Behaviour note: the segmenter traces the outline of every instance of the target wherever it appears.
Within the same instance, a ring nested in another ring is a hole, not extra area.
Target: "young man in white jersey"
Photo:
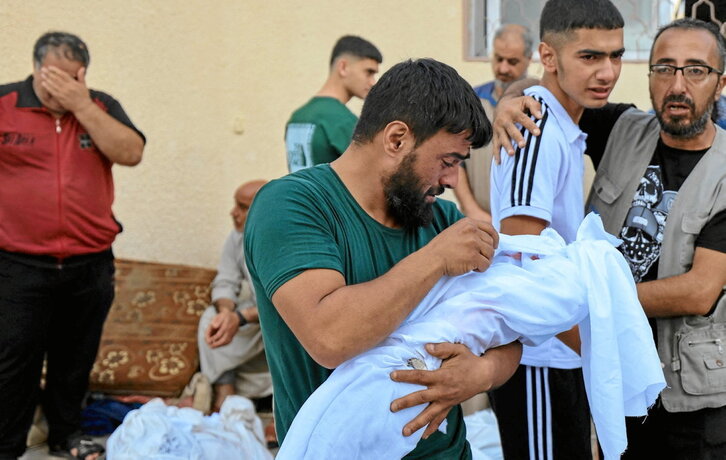
[[[506,234],[539,234],[546,226],[556,229],[568,243],[574,240],[577,228],[584,217],[583,185],[585,134],[576,126],[584,109],[601,107],[605,104],[619,76],[623,51],[623,18],[610,0],[549,0],[544,6],[540,19],[540,56],[544,71],[540,86],[531,87],[525,92],[542,103],[543,116],[537,123],[542,133],[539,137],[529,136],[525,147],[518,148],[514,156],[503,158],[502,164],[492,168],[492,215],[495,228]],[[514,377],[502,387],[490,393],[493,407],[497,415],[505,459],[591,458],[589,412],[578,354],[557,338],[536,347],[524,347],[521,363]],[[573,349],[579,348],[578,332],[574,330],[560,337]]]

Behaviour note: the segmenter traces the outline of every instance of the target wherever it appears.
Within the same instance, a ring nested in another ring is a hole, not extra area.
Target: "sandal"
[[[105,449],[102,445],[95,442],[91,437],[85,436],[77,436],[68,440],[65,448],[60,445],[56,445],[49,448],[49,455],[62,457],[70,459],[86,460],[88,456],[95,454],[101,454],[105,453]],[[72,449],[76,449],[76,456],[71,453]]]

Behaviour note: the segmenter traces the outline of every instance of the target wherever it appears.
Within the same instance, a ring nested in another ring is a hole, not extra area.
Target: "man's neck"
[[[716,129],[712,121],[709,121],[706,126],[703,132],[692,138],[687,139],[675,137],[661,130],[660,137],[663,143],[669,147],[682,150],[690,150],[695,151],[709,148],[713,143],[716,133]]]
[[[338,81],[331,77],[329,77],[326,81],[322,88],[314,96],[321,97],[330,97],[339,100],[343,104],[347,104],[352,97],[352,96],[344,86]]]
[[[563,91],[558,82],[556,75],[546,72],[545,72],[541,81],[541,85],[550,91],[553,95],[563,107],[575,124],[579,123],[579,121],[584,111],[584,107],[578,103]]]

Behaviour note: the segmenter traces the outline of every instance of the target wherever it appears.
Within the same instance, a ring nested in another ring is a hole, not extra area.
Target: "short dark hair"
[[[624,21],[622,15],[611,1],[607,0],[548,0],[544,6],[540,16],[540,40],[544,40],[546,34],[570,34],[577,29],[598,29],[611,30],[624,28]]]
[[[82,63],[83,67],[88,67],[90,60],[90,55],[86,44],[77,36],[66,32],[52,31],[44,34],[36,41],[33,51],[33,58],[36,68],[40,68],[45,57],[50,49],[58,50],[62,49],[62,54],[65,58]]]
[[[336,43],[331,54],[330,64],[331,66],[338,57],[345,54],[350,54],[359,58],[367,58],[372,59],[379,63],[382,63],[382,55],[375,45],[368,41],[360,37],[351,35],[347,35],[340,38]]]
[[[649,57],[649,62],[651,64],[654,45],[662,33],[669,29],[696,30],[698,29],[707,31],[713,36],[717,44],[719,56],[719,69],[723,74],[726,54],[726,45],[718,27],[713,23],[691,18],[681,18],[673,21],[660,28],[654,38]]]
[[[352,140],[360,145],[369,142],[392,121],[400,121],[406,123],[411,130],[418,145],[430,138],[442,129],[453,134],[470,131],[469,139],[475,149],[491,141],[492,128],[481,103],[471,86],[452,67],[432,59],[428,59],[408,60],[397,64],[387,71],[372,88],[365,100]]]

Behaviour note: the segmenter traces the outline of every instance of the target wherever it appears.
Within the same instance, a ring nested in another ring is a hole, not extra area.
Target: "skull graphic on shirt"
[[[663,190],[663,183],[660,167],[651,165],[647,169],[635,193],[631,206],[620,234],[623,243],[619,248],[630,265],[635,281],[640,282],[657,260],[659,256],[667,216],[677,192]]]

